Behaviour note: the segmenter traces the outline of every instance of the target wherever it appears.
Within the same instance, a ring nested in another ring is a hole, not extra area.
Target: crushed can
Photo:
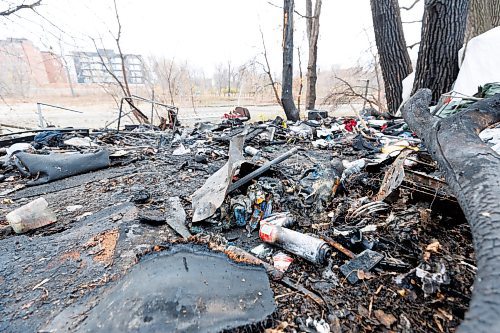
[[[322,240],[315,237],[276,225],[267,223],[261,225],[259,232],[259,236],[264,242],[276,245],[282,248],[315,264],[324,264],[329,256],[331,255],[331,250],[327,243]]]

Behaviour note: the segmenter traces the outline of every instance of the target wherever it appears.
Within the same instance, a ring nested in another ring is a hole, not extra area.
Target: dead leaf
[[[270,328],[265,330],[265,333],[283,333],[285,330],[289,325],[288,323],[283,321],[275,328]]]
[[[434,321],[436,324],[440,332],[444,333],[444,331],[443,327],[439,321],[436,316],[433,316]]]
[[[438,314],[441,319],[450,321],[453,320],[453,315],[451,314],[445,310],[441,308],[438,308]]]
[[[402,290],[398,290],[397,293],[402,297],[406,297],[408,294],[407,290],[405,289],[400,289]]]
[[[439,253],[440,249],[441,251],[441,246],[439,242],[438,241],[434,241],[428,245],[427,246],[423,256],[424,261],[428,261],[430,258],[432,253]]]
[[[430,209],[426,209],[422,208],[418,210],[420,217],[421,221],[422,219],[423,224],[428,224],[431,220],[431,211]]]
[[[375,277],[375,275],[369,272],[366,272],[362,270],[358,270],[357,273],[358,278],[362,280],[369,280]]]
[[[438,253],[441,248],[439,241],[434,241],[436,242],[433,242],[426,247],[426,251],[432,252],[434,253]]]
[[[388,329],[390,329],[390,328],[397,320],[395,316],[389,313],[390,314],[386,314],[384,311],[380,310],[377,310],[373,312],[377,320]]]
[[[369,313],[368,309],[363,306],[364,305],[359,304],[358,307],[358,314],[362,316],[362,317],[369,318]]]

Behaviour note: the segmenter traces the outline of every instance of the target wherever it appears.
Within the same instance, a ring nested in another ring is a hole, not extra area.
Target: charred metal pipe
[[[266,163],[256,170],[247,175],[230,185],[228,189],[226,194],[228,194],[249,182],[254,179],[258,177],[270,169],[274,165],[278,164],[289,158],[298,152],[298,148],[293,148],[293,149],[269,162]]]

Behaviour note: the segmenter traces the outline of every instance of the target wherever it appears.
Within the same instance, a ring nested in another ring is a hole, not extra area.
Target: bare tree
[[[267,50],[266,46],[263,32],[261,27],[259,26],[262,41],[263,47],[263,54],[262,52],[265,61],[265,65],[261,64],[265,73],[268,77],[276,100],[278,104],[283,108],[283,104],[278,92],[277,83],[275,81],[271,72],[270,63],[269,65]]]
[[[316,95],[317,71],[317,46],[319,34],[319,21],[321,12],[322,0],[315,0],[314,14],[313,11],[312,0],[306,0],[306,17],[307,33],[309,48],[307,72],[306,76],[307,80],[306,105],[306,109],[311,110],[315,109]]]
[[[101,63],[106,71],[114,80],[118,84],[122,91],[125,97],[132,97],[128,82],[127,76],[126,63],[126,59],[122,51],[120,42],[122,27],[117,6],[116,0],[113,0],[116,20],[118,25],[118,31],[115,37],[110,30],[110,34],[113,35],[119,54],[121,61],[121,66],[123,81],[114,73],[113,69],[108,57],[105,55],[108,61],[106,61],[97,46],[95,39],[92,38],[95,47],[98,55],[100,59]],[[141,123],[149,123],[147,116],[138,109],[135,105],[132,99],[126,99],[127,103],[130,107],[135,118]]]
[[[170,98],[170,102],[172,106],[175,106],[173,89],[172,85],[173,86],[174,79],[173,78],[173,73],[174,59],[171,59],[166,78],[167,78],[168,89]]]
[[[395,114],[399,107],[402,101],[402,82],[412,71],[412,64],[408,52],[404,35],[398,0],[370,0],[371,5],[375,37],[377,47],[380,58],[380,63],[385,86],[385,93],[389,111],[391,114]]]
[[[214,80],[216,85],[218,96],[221,96],[223,92],[223,88],[225,85],[226,80],[227,76],[227,72],[226,74],[227,69],[225,65],[221,63],[220,63],[216,65],[214,75]]]
[[[295,105],[293,97],[293,54],[294,50],[293,43],[293,24],[294,4],[294,0],[284,0],[283,13],[283,62],[282,85],[282,92],[281,97],[282,103],[287,119],[293,121],[299,120],[299,112]]]
[[[150,81],[153,90],[158,84],[162,92],[158,97],[158,99],[173,106],[176,106],[175,99],[177,95],[179,74],[180,74],[179,66],[176,64],[175,59],[157,58],[153,56],[149,58],[149,65],[151,76]]]
[[[193,77],[189,70],[187,72],[189,84],[189,90],[191,103],[193,110],[194,113],[197,114],[195,103],[194,94],[195,96],[195,89]]]
[[[299,47],[297,47],[298,62],[299,72],[299,88],[297,98],[297,106],[299,113],[300,111],[301,100],[303,88],[303,74],[302,69],[301,52]]]
[[[6,10],[0,11],[0,16],[8,16],[17,12],[24,9],[33,9],[38,6],[41,5],[42,0],[38,0],[28,3],[30,4],[26,4],[25,1],[21,1],[21,3],[16,5],[17,4],[10,4],[10,0],[9,2],[9,6]]]
[[[427,88],[431,89],[432,93],[433,102],[437,102],[442,94],[450,91],[453,83],[456,79],[459,70],[458,57],[458,52],[463,44],[466,25],[466,21],[469,5],[469,0],[457,0],[453,1],[443,0],[426,0],[425,5],[422,32],[421,44],[419,52],[413,89],[413,93],[422,88]]]
[[[231,62],[229,59],[228,64],[227,78],[228,82],[228,91],[227,93],[229,98],[231,95],[231,87],[232,73]]]
[[[118,11],[116,0],[113,0],[116,19],[118,25],[118,29],[117,34],[115,38],[115,40],[121,61],[121,65],[124,85],[124,91],[126,94],[126,96],[130,97],[131,93],[129,87],[127,77],[127,73],[126,69],[125,58],[122,51],[120,41],[122,29],[122,27]]]
[[[372,93],[366,93],[361,91],[361,88],[365,89],[367,87],[362,87],[356,86],[347,80],[337,76],[335,76],[334,80],[339,82],[334,86],[329,94],[325,98],[323,104],[329,104],[335,107],[342,105],[362,102],[364,104],[368,104],[371,109],[377,113],[375,114],[386,118],[391,118],[391,115],[387,112],[378,96],[376,96]]]

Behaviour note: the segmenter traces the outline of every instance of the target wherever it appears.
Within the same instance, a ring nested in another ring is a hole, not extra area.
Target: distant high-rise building
[[[100,49],[96,52],[74,52],[73,55],[78,83],[112,83],[116,82],[115,77],[123,83],[122,57],[112,50],[106,49]],[[128,54],[123,55],[125,71],[128,83],[133,84],[144,84],[144,73],[143,60],[140,55]]]

